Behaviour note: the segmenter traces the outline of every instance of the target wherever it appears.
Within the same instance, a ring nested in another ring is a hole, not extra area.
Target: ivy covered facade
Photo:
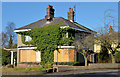
[[[52,63],[53,62],[74,62],[79,61],[80,55],[78,55],[76,51],[76,47],[74,42],[81,39],[81,40],[85,38],[84,37],[90,34],[94,35],[96,32],[81,25],[76,22],[74,22],[74,13],[73,9],[69,8],[68,15],[68,19],[64,19],[63,17],[54,17],[54,11],[53,6],[49,5],[48,4],[47,12],[47,16],[46,14],[45,18],[30,24],[14,30],[17,34],[17,45],[18,43],[17,52],[17,62],[18,64],[28,62],[38,63],[42,63],[43,65],[47,64],[48,65]]]

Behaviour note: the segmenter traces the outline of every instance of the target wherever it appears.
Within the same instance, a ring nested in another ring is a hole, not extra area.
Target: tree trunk
[[[115,62],[115,58],[113,54],[111,54],[112,61],[113,65]]]
[[[87,66],[87,58],[88,57],[84,56],[85,62],[85,66]]]

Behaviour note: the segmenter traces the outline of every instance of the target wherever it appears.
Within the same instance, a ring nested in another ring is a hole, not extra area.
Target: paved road
[[[13,75],[9,76],[11,75],[5,76],[1,76],[4,77],[120,77],[120,71],[117,69],[99,69],[95,70],[79,70],[73,71],[59,72],[55,73],[57,72],[53,73],[49,73],[44,75],[18,75],[14,76],[16,75],[12,76]]]
[[[64,75],[13,75],[1,76],[4,77],[120,77],[120,73],[119,75],[120,72],[110,72],[108,73],[88,73],[78,74]]]

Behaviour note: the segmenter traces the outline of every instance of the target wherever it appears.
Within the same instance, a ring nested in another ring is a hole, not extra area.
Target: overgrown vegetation
[[[54,62],[53,63],[54,58],[53,55],[54,57],[53,53],[54,55],[54,50],[57,50],[58,47],[57,46],[66,44],[67,45],[68,45],[73,42],[74,37],[71,37],[73,36],[67,38],[66,35],[66,34],[68,31],[72,31],[72,29],[70,28],[61,28],[57,25],[62,24],[62,21],[61,23],[54,25],[50,25],[42,27],[36,28],[26,32],[20,32],[19,34],[23,35],[22,36],[22,41],[24,44],[33,45],[37,47],[38,48],[34,50],[38,50],[41,51],[41,64],[43,68],[47,68],[52,67],[52,66]],[[26,35],[30,36],[32,39],[31,41],[25,41],[25,37]]]
[[[0,64],[5,65],[10,64],[10,56],[11,58],[10,52],[3,49],[4,48],[10,49],[15,48],[17,48],[16,39],[16,35],[14,31],[15,27],[15,24],[13,22],[9,22],[6,27],[5,30],[1,33],[0,34],[0,43],[1,41],[0,45],[0,49],[1,47],[0,52],[1,52],[0,56],[2,60],[2,63]],[[14,53],[14,57],[16,60],[17,62],[17,57],[16,53]]]
[[[0,48],[0,54],[1,52],[0,57],[0,61],[2,62],[0,62],[2,65],[6,65],[10,64],[11,60],[11,55],[10,51],[5,50],[2,48]],[[14,62],[17,63],[17,53],[15,53],[14,52],[13,57],[16,61]]]
[[[120,51],[119,51],[115,53],[115,58],[117,63],[120,63]]]
[[[101,45],[101,50],[98,56],[99,62],[100,63],[106,63],[110,62],[110,58],[108,52],[109,52],[105,46],[106,45]]]
[[[5,65],[10,64],[10,60],[11,62],[10,57],[10,52],[3,49],[0,49],[0,50],[2,53],[2,65]]]

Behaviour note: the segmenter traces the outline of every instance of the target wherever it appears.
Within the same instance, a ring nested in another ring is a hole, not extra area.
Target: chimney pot
[[[53,6],[49,5],[48,4],[48,8],[53,8]]]
[[[70,10],[73,11],[73,9]]]
[[[51,5],[48,5],[48,9],[50,6]]]
[[[69,8],[69,13],[71,10],[71,8]]]
[[[109,29],[109,33],[114,32],[114,29],[113,31],[112,26],[110,26]]]
[[[53,6],[50,7],[53,8]]]
[[[112,26],[109,27],[112,28]]]

